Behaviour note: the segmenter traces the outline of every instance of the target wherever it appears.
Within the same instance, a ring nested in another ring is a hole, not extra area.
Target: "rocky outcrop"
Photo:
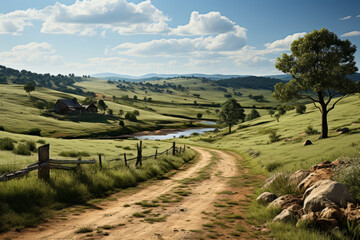
[[[318,181],[322,180],[326,180],[330,179],[333,173],[331,168],[320,168],[322,169],[315,170],[315,171],[311,173],[298,184],[297,188],[302,192],[304,192],[310,187]]]
[[[325,161],[321,163],[315,165],[310,168],[310,172],[313,172],[319,169],[326,168],[332,168],[336,166],[331,162],[329,161]]]
[[[292,174],[289,178],[289,180],[290,184],[295,185],[297,186],[300,182],[304,180],[310,173],[310,171],[309,170],[305,170],[301,169],[303,170],[299,170]]]
[[[313,212],[317,212],[322,210],[328,206],[333,206],[346,207],[349,202],[356,202],[350,194],[346,186],[343,184],[329,180],[322,180],[317,182],[311,187],[307,189],[303,196],[304,203],[303,208],[305,213]]]
[[[310,140],[306,140],[303,144],[303,146],[312,145],[313,144]]]
[[[298,205],[302,205],[303,200],[302,202],[301,196],[286,195],[279,197],[273,201],[267,206],[270,208],[278,208],[285,209],[291,206],[296,204]]]
[[[294,213],[287,209],[285,209],[272,220],[275,222],[296,222],[297,219]]]
[[[269,192],[265,192],[263,193],[257,197],[256,201],[260,202],[258,203],[266,204],[270,203],[276,199],[277,199],[277,196],[274,194]]]

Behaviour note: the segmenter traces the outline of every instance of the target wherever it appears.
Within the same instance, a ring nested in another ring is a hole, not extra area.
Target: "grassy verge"
[[[194,158],[195,152],[189,149],[181,157],[175,156],[166,156],[155,159],[150,159],[143,162],[143,167],[138,169],[131,166],[127,167],[122,166],[109,168],[99,171],[97,166],[85,166],[76,172],[54,171],[51,172],[51,181],[48,183],[38,180],[36,174],[32,173],[24,178],[0,183],[0,231],[5,231],[14,228],[18,230],[25,227],[30,227],[35,225],[44,220],[45,217],[49,217],[52,211],[61,209],[69,205],[83,203],[92,198],[105,196],[121,189],[135,186],[140,182],[144,181],[151,178],[158,177],[169,171],[178,167]]]

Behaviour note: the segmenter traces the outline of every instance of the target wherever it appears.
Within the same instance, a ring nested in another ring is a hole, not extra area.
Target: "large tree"
[[[219,113],[219,122],[227,124],[229,128],[229,133],[231,133],[231,127],[236,124],[237,124],[239,120],[244,120],[245,118],[244,110],[238,102],[234,99],[229,99],[224,103],[222,104],[221,109]]]
[[[340,100],[349,95],[359,91],[358,84],[347,78],[347,75],[353,74],[359,69],[355,66],[354,55],[356,48],[349,40],[340,40],[337,35],[324,28],[319,31],[315,30],[301,38],[292,42],[290,55],[284,53],[281,58],[277,58],[276,68],[292,76],[292,80],[287,83],[276,83],[273,95],[276,99],[284,102],[288,102],[300,99],[308,99],[312,101],[315,107],[320,110],[322,117],[322,129],[320,138],[328,138],[328,130],[327,115],[335,106]]]

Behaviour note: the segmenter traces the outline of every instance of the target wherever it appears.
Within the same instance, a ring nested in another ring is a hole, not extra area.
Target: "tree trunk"
[[[231,125],[229,123],[229,135],[231,132]]]
[[[328,138],[328,129],[327,116],[328,112],[326,110],[326,106],[322,108],[322,123],[321,134],[319,138],[319,139],[323,139]]]

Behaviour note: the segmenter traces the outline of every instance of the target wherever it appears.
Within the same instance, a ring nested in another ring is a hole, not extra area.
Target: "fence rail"
[[[73,171],[78,169],[83,164],[95,164],[98,162],[95,160],[83,160],[80,158],[76,160],[63,160],[51,159],[49,153],[50,145],[46,144],[38,148],[38,162],[30,165],[22,169],[18,170],[14,172],[7,173],[0,175],[0,181],[7,181],[25,176],[26,175],[33,171],[38,170],[38,178],[46,181],[50,181],[50,169],[59,170],[68,170]],[[126,153],[123,153],[123,159],[117,158],[109,160],[109,162],[115,161],[119,161],[124,160],[125,166],[128,166],[128,162],[136,160],[135,166],[142,166],[142,161],[154,157],[155,160],[159,156],[165,154],[179,155],[185,152],[186,146],[181,147],[177,147],[174,141],[172,147],[162,152],[158,153],[157,148],[154,155],[142,156],[142,141],[140,141],[140,144],[137,144],[137,156],[132,158],[127,158]],[[99,154],[99,166],[101,171],[103,169],[102,162],[102,156],[103,155]],[[65,166],[65,164],[76,164],[76,166]]]

